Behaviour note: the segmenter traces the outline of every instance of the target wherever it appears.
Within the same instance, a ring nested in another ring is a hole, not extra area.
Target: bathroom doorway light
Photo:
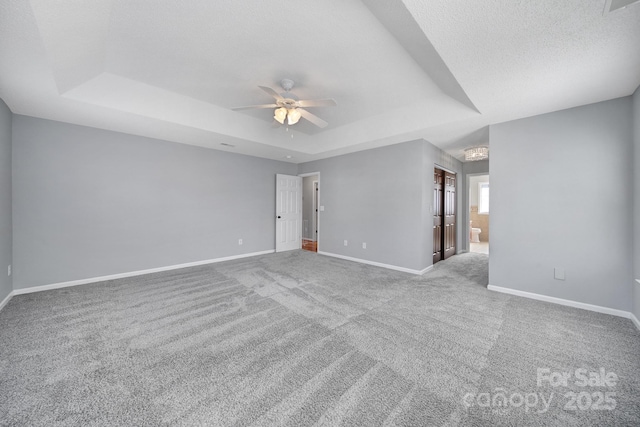
[[[465,154],[465,161],[477,161],[487,159],[489,155],[489,151],[488,147],[484,146],[478,146],[474,147],[468,148],[464,150]]]

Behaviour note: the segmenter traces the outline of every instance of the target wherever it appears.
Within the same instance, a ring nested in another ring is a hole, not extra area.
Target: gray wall
[[[275,173],[296,174],[296,165],[57,122],[13,115],[13,151],[14,289],[153,268],[274,249]],[[242,246],[237,245],[240,238],[245,242]]]
[[[489,174],[489,167],[490,165],[489,160],[483,160],[481,161],[467,162],[463,164],[463,172],[465,175],[474,174]]]
[[[491,248],[489,281],[492,285],[587,303],[627,311],[631,310],[633,232],[632,139],[632,112],[631,97],[618,99],[491,126]],[[566,281],[554,280],[554,267],[566,269]]]
[[[11,175],[12,165],[12,149],[11,145],[12,137],[12,113],[3,101],[0,98],[0,303],[4,300],[12,290],[12,277],[7,276],[7,268],[12,262],[12,210],[11,206],[12,200],[12,179]]]
[[[299,173],[321,172],[321,204],[325,209],[320,215],[319,251],[326,252],[420,271],[432,264],[432,219],[430,211],[433,188],[433,166],[437,164],[460,173],[462,168],[461,163],[425,141],[419,140],[396,145],[378,148],[302,164],[299,168]],[[362,248],[362,242],[367,242],[367,249]],[[343,240],[348,240],[348,246],[344,247]]]
[[[633,96],[634,143],[634,253],[634,278],[640,280],[640,86],[635,92]],[[636,317],[640,320],[640,283],[634,280],[633,286],[634,298],[634,304],[633,311]]]

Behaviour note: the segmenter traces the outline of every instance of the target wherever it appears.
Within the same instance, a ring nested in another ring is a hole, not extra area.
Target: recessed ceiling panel
[[[279,83],[282,78],[292,78],[297,85],[291,91],[301,99],[334,98],[338,103],[339,108],[323,109],[321,117],[335,127],[411,103],[440,92],[439,88],[360,1],[318,0],[251,2],[229,0],[176,2],[172,0],[149,1],[135,0],[117,0],[111,15],[111,25],[107,41],[106,71],[226,108],[237,106],[267,103],[273,100],[256,86],[264,84],[282,93]],[[271,123],[272,115],[268,110],[250,114]]]

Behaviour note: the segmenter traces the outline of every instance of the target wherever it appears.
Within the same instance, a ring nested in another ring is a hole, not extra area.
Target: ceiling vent
[[[625,8],[631,5],[636,3],[640,3],[640,0],[606,0],[604,14],[606,14],[615,11],[619,9]]]

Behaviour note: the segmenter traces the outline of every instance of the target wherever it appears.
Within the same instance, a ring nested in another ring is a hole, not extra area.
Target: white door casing
[[[318,193],[319,189],[318,185],[318,181],[313,181],[313,192],[312,197],[313,201],[312,206],[312,235],[313,241],[318,241],[318,209],[319,211],[318,200],[319,195]]]
[[[302,177],[276,174],[276,252],[280,252],[297,249],[301,249],[302,215]]]

